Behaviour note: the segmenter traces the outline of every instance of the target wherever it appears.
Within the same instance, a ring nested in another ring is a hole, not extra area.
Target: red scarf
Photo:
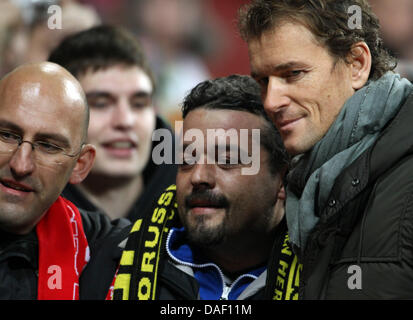
[[[119,268],[119,265],[116,271],[113,279],[109,288],[109,290],[106,296],[105,300],[113,300],[114,287],[115,283]]]
[[[89,249],[86,237],[84,233],[81,217],[77,208],[69,201],[60,196],[49,209],[45,215],[37,225],[36,229],[39,245],[39,266],[38,289],[38,300],[79,300],[79,276],[85,266],[89,260]]]

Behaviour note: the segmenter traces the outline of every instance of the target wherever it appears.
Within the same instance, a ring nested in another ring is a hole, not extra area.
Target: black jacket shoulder
[[[410,95],[396,116],[383,131],[376,142],[338,176],[329,196],[327,208],[320,209],[320,221],[312,231],[305,251],[303,272],[300,281],[300,298],[311,299],[404,299],[413,297],[413,252],[412,248],[413,238],[413,167],[413,145],[411,124],[413,120],[413,94]]]
[[[130,221],[126,219],[119,219],[111,221],[107,216],[99,212],[93,212],[79,209],[82,219],[85,234],[87,238],[90,250],[90,260],[80,276],[80,299],[85,300],[101,300],[105,298],[115,273],[121,256],[122,250],[118,245],[122,240],[126,238],[130,231],[131,225]]]
[[[82,218],[82,222],[85,234],[91,251],[94,249],[99,247],[103,242],[107,242],[109,238],[110,239],[114,239],[118,237],[124,229],[131,225],[129,220],[123,218],[114,220],[110,220],[109,217],[102,213],[97,211],[90,211],[78,208]]]

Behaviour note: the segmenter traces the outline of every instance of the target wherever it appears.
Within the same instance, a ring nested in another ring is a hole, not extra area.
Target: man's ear
[[[286,199],[286,194],[284,184],[284,178],[286,175],[288,171],[288,165],[285,165],[280,171],[280,182],[279,189],[277,193],[277,198],[283,201],[287,200]]]
[[[286,198],[286,195],[284,186],[282,185],[281,185],[279,190],[277,194],[277,196],[279,200],[283,200],[283,202]]]
[[[350,62],[351,68],[352,86],[354,90],[358,90],[364,86],[368,80],[370,74],[371,68],[372,59],[369,47],[365,42],[358,42],[353,45],[348,56],[348,61]]]
[[[83,145],[83,147],[69,180],[69,183],[73,184],[77,184],[82,182],[87,176],[93,166],[96,154],[96,150],[94,146],[90,144]]]

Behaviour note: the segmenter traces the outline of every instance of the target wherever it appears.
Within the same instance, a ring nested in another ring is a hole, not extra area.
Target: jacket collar
[[[167,253],[174,264],[176,264],[177,268],[186,267],[183,271],[189,274],[192,272],[200,287],[200,296],[202,299],[215,300],[219,299],[223,296],[226,285],[226,278],[219,266],[214,263],[207,261],[203,256],[199,254],[199,250],[194,250],[186,241],[185,230],[183,227],[179,229],[173,227],[168,235],[166,246]],[[228,299],[232,300],[237,298],[249,287],[248,292],[255,293],[265,285],[265,276],[263,276],[264,281],[255,281],[266,269],[266,267],[260,267],[251,270],[238,277],[229,286]],[[242,296],[248,296],[245,292]]]
[[[341,210],[344,206],[366,188],[368,184],[372,183],[382,174],[397,163],[402,157],[413,152],[413,144],[411,124],[413,123],[413,93],[411,93],[395,117],[383,131],[378,138],[374,145],[372,146],[350,165],[338,176],[330,193],[326,208],[321,214],[322,223],[324,222]]]
[[[38,269],[38,242],[35,230],[24,236],[9,234],[4,232],[0,232],[0,261],[6,260],[11,257],[16,257],[21,258],[27,261],[34,269]]]

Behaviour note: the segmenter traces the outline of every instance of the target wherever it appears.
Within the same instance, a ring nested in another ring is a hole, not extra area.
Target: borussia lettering
[[[144,252],[141,266],[141,270],[144,272],[153,272],[154,266],[154,264],[150,262],[155,258],[156,253],[154,252]]]
[[[157,223],[162,224],[165,218],[166,214],[166,209],[164,208],[156,208],[152,216],[151,222],[153,223]]]
[[[169,193],[163,193],[158,201],[158,204],[161,205],[167,206],[171,204],[170,203],[174,195],[172,192],[167,192]]]
[[[151,287],[152,285],[150,280],[148,277],[144,277],[139,281],[138,292],[138,296],[139,300],[148,300],[150,296],[151,291]]]
[[[155,299],[157,271],[158,265],[160,258],[160,247],[168,231],[168,221],[172,220],[175,213],[173,209],[177,207],[174,201],[176,186],[172,185],[161,195],[157,202],[158,206],[154,210],[152,216],[148,218],[132,229],[121,260],[120,272],[116,279],[114,287],[114,295],[123,299],[132,298],[143,300]],[[130,261],[132,259],[125,256],[125,252],[134,252],[134,266],[137,262],[137,269],[130,265],[126,265],[126,261]],[[136,277],[132,276],[136,273]]]
[[[154,248],[158,242],[159,238],[159,228],[156,226],[150,226],[148,230],[149,233],[153,233],[154,235],[154,239],[151,241],[147,240],[146,242],[145,240],[145,247],[150,248]]]

